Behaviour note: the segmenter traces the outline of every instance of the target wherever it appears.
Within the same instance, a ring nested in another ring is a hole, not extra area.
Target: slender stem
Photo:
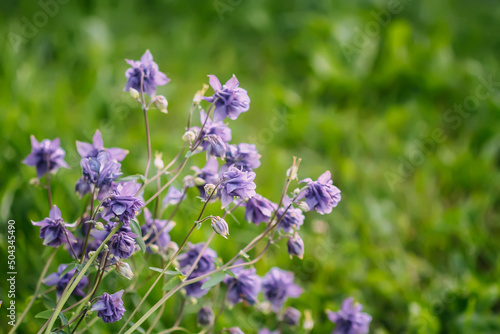
[[[82,334],[87,330],[89,326],[91,326],[99,319],[98,317],[94,317],[91,321],[87,323],[86,327],[79,331],[80,332],[74,333],[77,334]]]
[[[224,310],[228,291],[232,288],[235,283],[235,281],[231,281],[233,282],[227,288],[222,300],[221,305],[214,319],[213,323],[210,328],[208,332],[208,334],[212,333],[213,332],[217,322],[219,318],[222,314]]]
[[[149,169],[150,169],[151,159],[151,142],[149,124],[147,114],[148,109],[144,107],[143,109],[144,115],[146,132],[147,140],[147,147],[148,159],[144,176],[147,180]]]
[[[84,245],[82,252],[81,258],[79,262],[82,263],[83,263],[84,260],[86,255],[86,251],[88,244],[89,239],[91,230],[91,226],[89,226],[88,229]],[[92,219],[94,218],[93,211],[94,204],[96,192],[97,187],[94,185],[92,193],[90,208],[90,214],[92,214],[91,220]]]
[[[69,236],[66,229],[64,227],[63,229],[64,233],[68,242],[68,244],[70,248],[75,259],[78,259],[78,257],[75,251],[69,238]]]
[[[163,304],[158,313],[157,316],[146,333],[146,334],[150,334],[152,331],[156,326],[163,314],[165,308],[165,304]],[[164,289],[162,292],[163,297],[166,293],[166,292]],[[164,274],[164,285],[166,282],[166,277]],[[162,261],[162,265],[164,266],[165,265],[164,261]]]
[[[46,185],[48,198],[49,208],[52,208],[53,204],[51,191],[50,180],[50,174],[48,171],[46,174]]]
[[[171,179],[163,186],[150,198],[145,202],[145,206],[146,206],[153,200],[163,192],[178,176],[181,172],[183,168],[186,165],[188,158],[187,156],[183,161],[179,167],[177,172],[173,177],[172,179]]]
[[[183,298],[183,299],[179,313],[178,317],[176,321],[172,327],[174,328],[179,326],[180,322],[181,323],[185,308],[187,299],[185,298]]]
[[[22,321],[38,297],[38,293],[42,282],[47,272],[50,265],[53,260],[58,249],[59,248],[54,248],[45,265],[43,269],[39,279],[36,286],[35,291],[32,298],[26,307],[23,312],[17,320],[15,324],[11,329],[9,332],[9,334],[15,333],[16,329],[22,322]]]
[[[182,331],[188,333],[190,333],[191,332],[186,329],[181,327],[174,327],[160,332],[157,334],[166,334],[171,333],[177,331]]]

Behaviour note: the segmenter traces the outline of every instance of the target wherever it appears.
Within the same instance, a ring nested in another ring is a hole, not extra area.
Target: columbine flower
[[[136,243],[135,238],[137,238],[137,235],[131,232],[117,232],[110,238],[109,243],[109,247],[110,253],[114,255],[118,259],[125,259],[130,257],[134,252]]]
[[[104,210],[102,214],[103,219],[108,220],[112,218],[118,218],[123,224],[127,226],[130,224],[130,220],[134,218],[139,210],[144,206],[144,202],[141,198],[134,196],[140,188],[140,185],[134,181],[130,181],[130,182],[119,184],[116,191],[116,195],[107,200],[103,204]]]
[[[262,280],[262,288],[265,299],[271,303],[272,311],[279,312],[287,298],[290,297],[296,298],[302,294],[303,290],[293,282],[294,278],[294,274],[290,272],[284,271],[278,268],[273,267]]]
[[[217,157],[223,159],[225,158],[227,148],[227,144],[223,141],[221,137],[216,135],[207,135],[209,136],[205,136],[203,140],[206,145],[206,147],[207,161],[210,156]]]
[[[215,135],[219,137],[224,142],[226,143],[232,140],[231,129],[227,125],[221,121],[217,122],[212,121],[210,117],[209,118],[203,109],[200,113],[200,118],[201,124],[204,124],[203,130],[200,136],[202,139],[210,135]],[[193,132],[197,134],[200,132],[201,128],[196,126],[189,129]],[[206,150],[208,143],[202,141],[201,145],[204,150]]]
[[[230,334],[244,334],[244,332],[238,327],[233,327],[228,329],[227,328],[227,332]]]
[[[299,323],[301,315],[301,312],[295,308],[291,307],[287,307],[289,308],[286,308],[283,314],[283,321],[287,324],[291,326],[295,326]]]
[[[141,226],[142,236],[145,238],[144,241],[147,244],[157,245],[162,251],[166,250],[171,240],[169,233],[175,225],[175,223],[171,221],[157,219],[153,220],[151,212],[146,208],[144,211],[145,224]],[[153,252],[149,246],[147,249],[148,252]]]
[[[195,278],[205,274],[215,269],[215,259],[217,256],[216,252],[209,248],[207,248],[204,252],[195,268],[188,278],[189,279]],[[178,256],[178,260],[183,272],[187,273],[204,247],[204,243],[200,243],[196,244],[188,243],[186,252]],[[201,287],[208,278],[206,278],[192,284],[185,286],[186,295],[192,297],[200,297],[208,293],[209,289],[201,289]]]
[[[63,167],[70,168],[64,160],[65,152],[60,146],[60,142],[59,138],[52,140],[45,139],[39,143],[33,135],[29,138],[31,139],[32,151],[26,158],[23,163],[29,166],[36,166],[37,176],[39,179],[45,174],[49,172],[54,172]]]
[[[126,71],[127,82],[124,88],[124,91],[128,91],[130,87],[140,92],[143,91],[150,96],[154,96],[156,93],[156,86],[162,86],[167,84],[170,80],[164,73],[160,72],[157,64],[153,60],[152,55],[148,49],[142,57],[140,61],[126,60],[127,63],[133,67]],[[142,81],[142,87],[140,86]]]
[[[105,292],[103,294],[95,304],[91,308],[92,311],[97,311],[97,316],[102,318],[103,322],[108,323],[112,323],[121,320],[126,310],[123,305],[122,296],[124,291],[121,290],[111,295]]]
[[[50,216],[39,222],[32,222],[33,225],[37,226],[41,226],[40,235],[38,236],[43,240],[43,245],[53,247],[57,247],[64,243],[68,244],[77,241],[73,234],[66,229],[64,220],[62,218],[60,209],[54,204],[49,213]]]
[[[249,199],[246,204],[245,217],[247,221],[258,225],[262,222],[268,222],[271,217],[274,210],[276,210],[277,206],[276,204],[263,197],[257,194]]]
[[[366,313],[361,312],[363,306],[359,304],[353,305],[353,298],[348,298],[343,301],[342,305],[341,310],[334,312],[327,310],[326,312],[329,320],[336,324],[335,328],[332,332],[332,334],[361,334],[368,333],[369,327],[372,317]]]
[[[296,233],[293,237],[289,238],[287,242],[287,249],[291,259],[292,256],[297,256],[298,258],[303,259],[304,249],[304,243],[301,237]]]
[[[316,209],[317,212],[321,214],[326,214],[331,213],[333,207],[336,207],[341,198],[340,190],[335,186],[333,184],[330,171],[327,171],[319,177],[317,181],[313,181],[308,177],[300,182],[307,182],[307,188],[297,199],[299,200],[305,197],[305,201],[310,210]]]
[[[228,226],[227,222],[222,218],[218,217],[213,217],[211,221],[211,225],[214,231],[218,234],[227,239],[227,235],[229,235]]]
[[[82,158],[97,158],[98,154],[102,152],[107,152],[109,155],[109,159],[118,162],[122,161],[126,156],[129,152],[126,150],[119,148],[110,148],[106,149],[104,146],[101,134],[97,129],[93,137],[93,143],[91,144],[84,142],[76,141],[77,150]]]
[[[203,307],[198,311],[197,320],[199,325],[204,327],[212,324],[214,320],[214,314],[212,308],[208,307]]]
[[[287,210],[284,216],[283,215],[286,209],[283,207],[278,210],[277,219],[281,220],[278,226],[280,228],[285,232],[289,233],[293,232],[294,228],[298,229],[303,223],[305,218],[301,210],[291,207]],[[282,215],[284,217],[281,219]]]
[[[241,143],[237,145],[229,145],[225,158],[226,158],[226,168],[232,165],[239,169],[243,171],[252,171],[260,166],[260,158],[261,156],[258,152],[254,144]]]
[[[43,280],[43,283],[49,286],[53,286],[56,285],[56,294],[59,299],[68,284],[72,278],[77,268],[72,269],[63,275],[61,277],[62,272],[67,268],[67,264],[61,264],[58,268],[57,272],[49,275]],[[88,283],[88,278],[84,275],[75,289],[72,293],[74,295],[85,296],[83,289]]]
[[[234,197],[239,197],[243,199],[252,197],[257,193],[255,192],[256,186],[254,182],[256,174],[253,172],[244,172],[240,170],[233,166],[230,166],[228,171],[223,174],[223,180],[221,183],[221,194],[222,208],[226,207],[226,206],[232,202]]]
[[[239,83],[237,79],[234,75],[222,86],[217,77],[213,75],[209,75],[209,82],[214,91],[214,95],[211,97],[204,97],[205,100],[211,103],[215,101],[214,120],[216,122],[221,121],[227,117],[234,120],[243,112],[249,111],[250,98],[249,98],[246,90],[238,87]]]
[[[180,203],[184,196],[184,192],[179,190],[173,186],[169,186],[167,194],[162,202],[163,206],[174,205]]]
[[[116,264],[116,270],[119,275],[130,280],[134,277],[134,275],[130,267],[127,262],[118,261]]]
[[[249,305],[253,305],[257,301],[257,297],[261,289],[261,279],[256,273],[256,269],[252,267],[248,269],[242,269],[242,267],[239,267],[232,270],[237,277],[235,278],[227,276],[224,281],[228,287],[227,299],[230,303],[234,305],[241,301],[248,303]]]
[[[84,181],[90,184],[94,184],[97,188],[110,187],[113,180],[123,174],[120,172],[121,164],[109,159],[110,155],[106,152],[100,152],[96,158],[92,157],[88,158],[83,158],[80,163],[82,168],[83,176]]]
[[[200,192],[200,197],[205,198],[205,194],[204,185],[207,184],[217,184],[219,180],[219,173],[218,175],[219,169],[218,162],[216,158],[211,157],[207,161],[206,165],[201,169],[197,167],[191,167],[196,172],[196,176],[201,179],[205,181],[205,183],[197,187]]]

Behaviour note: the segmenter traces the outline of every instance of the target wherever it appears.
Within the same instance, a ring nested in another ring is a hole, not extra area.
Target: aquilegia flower
[[[263,329],[259,330],[258,334],[278,334],[281,332],[278,330],[272,331],[267,328],[261,328]]]
[[[116,191],[116,195],[107,200],[103,204],[104,210],[102,213],[102,218],[108,220],[114,218],[116,218],[127,226],[130,224],[130,220],[134,219],[139,210],[144,206],[144,201],[139,197],[134,196],[140,188],[140,184],[138,184],[134,181],[130,181],[122,184],[119,184]]]
[[[248,269],[243,269],[242,267],[238,267],[232,270],[237,278],[235,278],[228,276],[224,279],[224,283],[228,286],[227,296],[227,300],[232,304],[236,304],[241,301],[243,301],[250,305],[254,305],[257,300],[258,295],[261,290],[261,279],[256,273],[256,269],[252,267]]]
[[[204,97],[205,100],[211,103],[215,101],[214,122],[218,122],[228,117],[234,121],[241,113],[249,110],[250,99],[245,89],[239,88],[239,82],[234,75],[222,86],[217,77],[213,75],[209,75],[209,82],[214,91],[214,95],[211,97]]]
[[[337,206],[341,199],[340,190],[335,186],[333,184],[330,171],[327,171],[319,177],[317,181],[313,181],[308,177],[300,182],[307,182],[307,189],[296,199],[299,200],[305,197],[305,201],[310,210],[316,209],[317,212],[321,214],[326,214],[331,213],[333,207]]]
[[[95,304],[91,308],[92,311],[97,311],[97,316],[102,318],[103,322],[108,323],[112,323],[121,320],[126,310],[124,306],[121,298],[124,292],[125,291],[121,290],[111,295],[105,292],[103,294]]]
[[[215,135],[221,138],[223,142],[228,142],[232,140],[231,130],[228,126],[221,121],[216,122],[212,121],[209,116],[207,120],[207,115],[203,109],[200,113],[200,120],[202,125],[204,124],[203,130],[200,136],[202,139],[210,135]],[[191,130],[198,134],[202,128],[196,126],[191,128]],[[201,145],[205,151],[208,143],[202,142]]]
[[[233,200],[234,197],[245,198],[249,198],[253,197],[257,193],[255,192],[256,186],[254,182],[256,174],[250,171],[248,172],[244,172],[240,170],[233,166],[230,166],[228,171],[223,174],[223,180],[220,185],[221,189],[221,199],[223,208],[230,204]]]
[[[294,228],[298,229],[303,223],[305,218],[301,210],[293,207],[290,207],[283,216],[284,211],[285,212],[286,208],[282,207],[278,211],[277,218],[278,220],[282,219],[279,223],[278,228],[282,229],[284,232],[289,233],[293,232]]]
[[[208,247],[203,253],[196,267],[189,276],[188,279],[196,278],[209,272],[215,269],[215,260],[217,256],[216,252]],[[181,267],[182,272],[186,273],[188,272],[203,248],[205,244],[201,243],[196,244],[188,243],[186,252],[183,253],[178,256],[178,260]],[[209,289],[201,289],[201,287],[208,278],[206,278],[192,284],[185,286],[186,295],[192,297],[200,297],[208,293]]]
[[[201,326],[207,326],[212,324],[214,320],[214,314],[212,308],[208,307],[203,307],[198,311],[197,320],[198,324]]]
[[[56,294],[59,299],[66,287],[76,271],[76,267],[72,269],[63,275],[61,275],[68,265],[62,263],[58,268],[57,272],[49,275],[43,280],[43,283],[49,286],[53,286],[56,285]],[[74,295],[85,296],[83,289],[88,283],[88,278],[84,275],[75,289],[72,293]]]
[[[200,197],[205,198],[205,193],[204,186],[207,184],[217,184],[219,180],[219,167],[217,159],[212,157],[207,160],[206,164],[201,170],[197,167],[191,167],[196,173],[196,177],[197,177],[205,181],[205,183],[197,187],[200,192]]]
[[[112,181],[122,174],[120,171],[121,164],[115,161],[110,159],[110,155],[106,152],[100,152],[97,157],[82,158],[80,163],[82,168],[83,178],[86,183],[93,184],[98,188],[109,187],[111,186]]]
[[[126,150],[119,148],[104,148],[103,140],[100,131],[97,129],[93,137],[93,142],[92,144],[84,142],[76,141],[77,150],[79,154],[82,158],[97,158],[98,154],[102,152],[107,152],[109,155],[109,159],[119,162],[123,160],[129,152]]]
[[[153,57],[149,50],[147,50],[142,57],[140,61],[126,60],[126,61],[132,68],[128,69],[125,74],[127,78],[127,82],[123,90],[128,92],[131,87],[139,92],[143,91],[150,96],[154,96],[156,93],[156,87],[166,85],[170,80],[164,73],[160,72],[157,64],[153,61]]]
[[[230,334],[246,334],[238,327],[234,327],[227,329],[227,333]]]
[[[304,243],[301,237],[300,237],[296,232],[294,236],[289,238],[287,242],[287,249],[291,259],[292,256],[296,256],[301,259],[302,259],[304,254]]]
[[[52,140],[45,139],[40,143],[33,135],[29,138],[31,139],[32,151],[26,158],[23,163],[27,165],[36,167],[37,177],[40,178],[48,172],[56,172],[60,167],[70,168],[64,160],[65,152],[60,146],[60,142],[59,138]]]
[[[151,213],[146,207],[144,211],[145,224],[141,227],[142,235],[146,244],[150,244],[158,246],[161,251],[166,250],[171,240],[170,236],[168,232],[175,226],[175,223],[171,221],[157,219],[153,220]],[[150,247],[146,247],[148,252],[152,252]]]
[[[118,259],[125,259],[130,257],[134,252],[136,243],[135,238],[137,238],[137,235],[131,232],[117,232],[110,238],[109,243],[109,247],[110,253],[114,255]]]
[[[232,165],[239,169],[243,171],[252,171],[260,166],[260,158],[261,156],[258,152],[254,144],[241,143],[237,145],[229,145],[227,151],[225,158],[226,158],[226,168]]]
[[[246,204],[245,215],[245,219],[249,222],[254,223],[252,224],[258,225],[262,222],[268,222],[272,215],[274,210],[276,210],[277,206],[276,204],[265,198],[260,195],[256,194],[256,195],[249,199]]]
[[[171,185],[168,189],[168,190],[167,194],[162,202],[163,206],[174,205],[180,203],[184,196],[184,192],[179,190],[178,189]]]
[[[41,226],[40,235],[38,236],[43,240],[43,245],[53,247],[57,247],[64,243],[69,244],[77,241],[73,234],[68,230],[66,229],[64,220],[62,218],[60,209],[54,204],[49,213],[50,216],[39,222],[32,222],[33,225],[37,226]]]
[[[287,307],[283,313],[283,321],[287,324],[291,326],[295,326],[299,323],[301,315],[301,312],[295,308],[291,307]]]
[[[334,312],[327,310],[326,312],[329,320],[336,324],[335,328],[332,332],[332,334],[363,334],[368,333],[369,327],[372,317],[366,313],[362,312],[362,305],[358,304],[354,305],[352,296],[344,300],[342,304],[341,310]]]
[[[297,298],[302,294],[303,290],[302,288],[298,286],[293,282],[294,278],[294,274],[280,269],[276,267],[273,267],[262,280],[262,288],[265,299],[271,303],[272,311],[279,312],[286,300],[290,297]]]
[[[223,141],[221,137],[217,135],[208,135],[203,138],[205,145],[206,149],[207,159],[212,156],[224,159],[226,155],[227,145],[227,143]]]

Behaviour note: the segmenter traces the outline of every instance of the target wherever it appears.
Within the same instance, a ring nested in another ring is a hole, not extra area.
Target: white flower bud
[[[183,182],[185,187],[186,187],[190,188],[195,186],[196,185],[194,176],[190,175],[184,177]]]
[[[203,84],[203,85],[202,89],[197,91],[193,99],[194,104],[195,103],[199,103],[207,90],[208,90],[209,86],[207,84]]]
[[[190,131],[186,131],[182,137],[182,139],[185,143],[186,142],[190,143],[196,139],[196,133],[195,135],[194,131],[188,130]]]
[[[314,326],[314,322],[312,318],[311,311],[309,310],[305,310],[304,313],[304,319],[303,328],[307,331],[311,331]]]
[[[118,261],[116,265],[116,269],[117,273],[126,278],[130,280],[134,277],[134,275],[130,267],[127,263],[120,261]]]
[[[208,200],[208,198],[214,197],[217,193],[217,190],[214,184],[207,184],[204,186],[205,194],[205,199]]]
[[[207,183],[206,182],[204,179],[203,179],[199,177],[195,177],[194,180],[196,186],[201,186]]]
[[[154,244],[151,244],[149,247],[152,253],[158,253],[159,249],[158,245]]]
[[[133,88],[129,88],[129,92],[131,97],[136,100],[138,100],[140,95],[138,91],[137,90]]]
[[[162,159],[162,154],[161,152],[157,152],[155,154],[155,158],[154,163],[155,167],[159,170],[162,170],[164,167],[164,163]]]
[[[300,202],[298,202],[297,205],[302,211],[306,212],[310,211],[310,209],[306,202],[302,201]]]
[[[167,109],[168,105],[168,101],[167,100],[164,96],[160,95],[158,96],[157,96],[154,102],[155,107],[159,110],[164,113],[168,113]]]
[[[94,225],[97,230],[101,231],[105,230],[105,228],[102,222],[96,222],[95,225]]]

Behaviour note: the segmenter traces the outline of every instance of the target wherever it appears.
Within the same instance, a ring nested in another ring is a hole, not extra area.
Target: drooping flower
[[[189,276],[188,279],[196,278],[209,272],[215,269],[215,260],[217,256],[216,252],[209,248],[206,248],[201,257],[196,267]],[[188,243],[186,252],[183,253],[178,256],[178,260],[181,267],[181,271],[184,273],[188,272],[202,250],[205,244],[201,243],[196,244]],[[185,289],[187,296],[198,298],[208,293],[209,289],[202,289],[201,286],[209,279],[206,278],[186,286]]]
[[[369,332],[369,325],[372,319],[372,317],[366,313],[362,312],[362,305],[358,304],[354,305],[352,296],[344,300],[340,311],[334,312],[327,310],[326,312],[329,320],[336,324],[332,334],[364,334]]]
[[[262,280],[262,288],[265,299],[271,303],[272,311],[279,312],[286,300],[290,297],[297,298],[303,293],[303,289],[294,283],[294,274],[280,269],[276,267],[273,267]]]
[[[109,160],[113,160],[119,162],[123,160],[130,151],[119,148],[104,148],[103,140],[100,131],[97,129],[93,137],[93,142],[92,144],[84,142],[76,141],[77,150],[79,154],[82,158],[97,158],[98,154],[102,152],[105,152],[109,154]]]
[[[261,279],[256,273],[256,269],[252,267],[248,269],[243,269],[241,266],[236,268],[232,269],[233,272],[237,278],[227,276],[224,281],[228,287],[227,295],[227,299],[230,303],[234,305],[241,301],[245,302],[250,305],[254,305],[257,300],[258,295],[261,290]]]
[[[121,298],[124,292],[125,291],[121,290],[111,295],[105,292],[103,294],[95,304],[91,308],[92,311],[97,311],[97,316],[102,318],[103,322],[108,323],[112,323],[121,320],[126,310],[124,306]]]
[[[321,214],[326,214],[331,213],[333,207],[337,206],[341,199],[341,191],[335,186],[333,184],[330,171],[327,171],[319,177],[317,181],[307,178],[300,182],[307,182],[307,189],[296,199],[299,200],[305,197],[305,201],[310,210],[315,210]]]
[[[166,250],[171,240],[169,233],[175,225],[175,223],[171,221],[157,219],[153,220],[151,212],[146,208],[144,211],[145,224],[141,226],[142,235],[146,244],[157,245],[162,251]],[[151,248],[148,245],[147,250],[148,252],[152,252]]]
[[[108,219],[116,218],[127,226],[130,224],[130,220],[134,219],[139,210],[144,206],[144,202],[141,198],[136,196],[137,191],[140,189],[140,185],[133,181],[119,184],[116,191],[116,195],[107,200],[103,204],[104,210],[102,214],[103,219],[110,220]]]
[[[279,223],[278,228],[282,229],[284,232],[289,233],[293,232],[294,228],[298,229],[303,223],[305,218],[301,210],[293,207],[290,207],[284,215],[286,208],[282,207],[278,210],[277,219],[281,221]]]
[[[221,121],[215,122],[202,110],[200,113],[200,119],[202,126],[204,123],[203,129],[200,135],[200,138],[204,138],[211,135],[215,135],[219,137],[223,142],[228,143],[232,138],[231,130],[226,124]],[[200,127],[195,126],[190,129],[197,135],[200,133],[201,129]],[[206,150],[208,143],[204,142],[201,142],[201,145],[204,150]]]
[[[214,95],[211,97],[204,97],[205,100],[211,103],[215,101],[214,120],[216,122],[221,121],[227,117],[233,120],[237,119],[240,114],[249,110],[250,98],[249,98],[246,90],[239,87],[239,82],[234,75],[223,86],[215,75],[209,75],[209,82],[214,91]]]
[[[110,159],[110,155],[106,152],[100,152],[97,157],[82,158],[80,163],[82,168],[83,174],[83,178],[86,183],[93,184],[98,188],[109,187],[111,186],[112,181],[122,174],[120,171],[121,164],[115,161]]]
[[[201,170],[197,167],[191,167],[195,172],[197,177],[205,181],[205,183],[197,187],[200,192],[200,197],[205,198],[205,192],[204,188],[205,184],[217,184],[219,180],[219,167],[217,159],[212,157],[207,160],[206,164]]]
[[[212,308],[208,307],[202,307],[198,312],[197,317],[197,321],[200,326],[207,326],[212,324],[214,320],[214,314]]]
[[[110,253],[114,255],[115,258],[120,259],[125,259],[130,257],[134,253],[136,244],[135,238],[137,238],[137,235],[131,232],[117,232],[110,238],[109,243],[109,247]]]
[[[41,142],[38,142],[34,135],[30,135],[32,150],[23,162],[25,165],[36,167],[37,177],[40,178],[48,172],[54,172],[61,168],[70,168],[64,160],[65,152],[60,146],[60,142],[59,137],[53,140],[45,139]]]
[[[48,286],[52,286],[56,285],[56,294],[59,299],[68,284],[72,278],[77,268],[72,269],[63,275],[61,275],[68,265],[64,264],[60,264],[57,271],[58,272],[48,275],[42,282]],[[85,296],[83,289],[88,283],[88,278],[84,275],[77,285],[77,287],[73,290],[72,295]]]
[[[174,205],[178,204],[182,200],[184,196],[184,192],[179,190],[175,187],[173,186],[169,186],[167,194],[162,202],[163,206]]]
[[[261,156],[258,152],[254,144],[241,143],[237,145],[229,145],[226,154],[226,163],[224,168],[228,168],[229,166],[233,165],[237,168],[243,171],[251,171],[259,167],[261,163],[260,160]]]
[[[206,145],[206,149],[207,159],[212,156],[224,159],[226,155],[227,145],[227,143],[223,141],[221,137],[216,135],[206,135],[203,140]]]
[[[66,229],[64,220],[62,218],[60,209],[54,204],[49,213],[50,216],[39,222],[31,222],[35,226],[40,226],[41,228],[39,237],[43,240],[44,246],[57,247],[64,243],[69,244],[77,241],[73,234],[68,230]]]
[[[230,204],[236,196],[243,199],[252,197],[257,193],[255,192],[256,186],[254,182],[256,174],[250,171],[248,172],[244,172],[240,170],[233,166],[230,166],[228,171],[223,174],[223,179],[220,186],[221,188],[221,199],[223,208]]]
[[[289,238],[287,242],[287,249],[291,259],[292,256],[297,256],[298,258],[303,259],[304,251],[304,243],[301,237],[296,233],[293,237]]]
[[[252,224],[258,225],[262,222],[268,222],[272,215],[274,210],[276,210],[277,206],[276,204],[258,194],[249,199],[246,204],[245,215],[245,219],[249,222],[254,223]]]
[[[287,307],[289,308],[286,308],[283,314],[283,321],[287,324],[291,326],[295,326],[299,323],[301,315],[301,312],[295,308],[291,307]]]
[[[227,222],[222,218],[220,217],[213,217],[211,221],[211,225],[214,231],[218,234],[227,239],[227,235],[229,235],[228,226]]]
[[[126,60],[126,61],[132,68],[128,69],[125,74],[127,78],[127,82],[123,90],[128,92],[131,87],[139,92],[143,91],[151,97],[155,96],[156,92],[156,87],[166,85],[170,80],[164,73],[160,72],[157,64],[153,61],[153,57],[149,50],[146,50],[140,61]]]

